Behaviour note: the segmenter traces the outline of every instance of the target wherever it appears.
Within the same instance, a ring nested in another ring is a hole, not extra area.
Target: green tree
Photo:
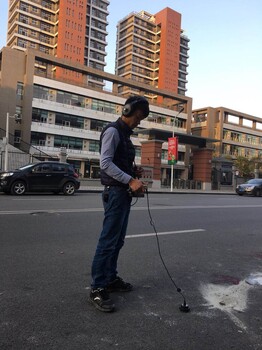
[[[242,156],[238,156],[234,162],[234,164],[236,168],[239,172],[239,174],[241,177],[248,178],[254,177],[254,162],[251,160],[247,158]]]
[[[256,172],[258,176],[259,173],[261,173],[262,165],[262,160],[260,156],[256,157],[253,157],[251,160],[251,161],[253,165],[254,172]]]

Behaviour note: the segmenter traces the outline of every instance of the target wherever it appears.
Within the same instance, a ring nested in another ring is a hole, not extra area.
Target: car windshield
[[[261,184],[262,183],[262,179],[253,179],[251,180],[250,180],[246,183],[251,184]]]
[[[22,167],[21,167],[17,170],[24,170],[34,166],[36,164],[30,164],[26,165]]]

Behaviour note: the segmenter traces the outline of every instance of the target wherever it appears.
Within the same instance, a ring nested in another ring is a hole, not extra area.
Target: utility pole
[[[7,171],[8,169],[8,158],[9,140],[9,118],[15,118],[16,123],[21,123],[22,116],[19,114],[15,114],[12,116],[9,115],[9,112],[7,112],[6,119],[6,133],[5,140],[5,156],[4,167],[4,171]]]

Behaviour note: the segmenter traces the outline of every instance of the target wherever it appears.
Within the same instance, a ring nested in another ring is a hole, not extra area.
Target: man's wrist
[[[135,179],[131,177],[128,183],[130,185],[134,180]]]

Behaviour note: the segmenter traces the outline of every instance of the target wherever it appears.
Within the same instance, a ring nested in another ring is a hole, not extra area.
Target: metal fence
[[[173,184],[173,188],[176,189],[197,189],[201,190],[202,188],[202,183],[201,181],[191,180],[178,179],[174,179]],[[165,180],[166,181],[162,181],[161,186],[164,187],[170,187],[170,180],[169,182]]]
[[[15,169],[27,164],[36,162],[47,159],[51,160],[52,156],[40,150],[36,147],[32,145],[9,133],[8,140],[9,145],[8,154],[8,169]],[[0,128],[0,168],[2,170],[4,169],[5,157],[5,150],[4,152],[5,144],[2,140],[6,137],[6,131]]]

